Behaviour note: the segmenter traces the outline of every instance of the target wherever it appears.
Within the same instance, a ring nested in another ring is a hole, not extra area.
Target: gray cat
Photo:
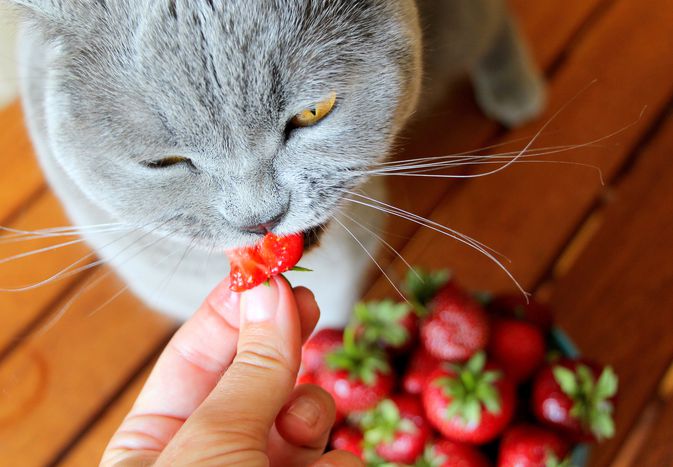
[[[293,282],[313,288],[323,309],[322,326],[342,325],[360,292],[359,285],[370,262],[377,243],[373,235],[382,221],[373,210],[343,200],[354,189],[380,200],[384,195],[376,177],[368,182],[366,170],[389,155],[396,136],[423,100],[423,110],[466,71],[472,76],[479,102],[487,114],[508,125],[517,125],[537,115],[545,102],[541,78],[530,62],[503,0],[14,0],[24,10],[21,43],[22,90],[27,121],[45,174],[75,224],[83,227],[84,236],[103,260],[110,263],[139,297],[156,309],[185,320],[212,287],[229,272],[224,250],[256,242],[268,230],[282,235],[304,230],[311,239],[324,232],[320,247],[311,250],[300,263],[316,272],[290,277]]]

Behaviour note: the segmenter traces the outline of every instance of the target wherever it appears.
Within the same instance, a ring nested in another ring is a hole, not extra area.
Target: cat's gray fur
[[[329,221],[338,210],[344,189],[360,187],[381,198],[379,183],[365,183],[357,172],[388,155],[397,134],[415,110],[420,95],[425,109],[463,73],[472,73],[478,98],[488,114],[511,126],[535,116],[545,101],[542,85],[501,0],[15,0],[25,8],[21,50],[23,93],[27,119],[44,170],[72,219],[79,225],[121,222],[141,228],[118,241],[120,234],[87,236],[101,257],[111,262],[136,293],[154,308],[185,319],[229,269],[222,250],[256,241],[258,236],[240,230],[288,211],[275,232],[283,234],[304,230]],[[316,272],[292,278],[314,289],[323,308],[323,325],[342,324],[359,292],[359,284],[370,259],[339,224],[330,223],[321,245],[301,262]],[[287,120],[334,90],[339,101],[333,113],[316,126],[286,134]],[[142,163],[177,154],[192,159],[194,167],[183,165],[157,170]],[[365,221],[373,231],[381,225],[373,211],[354,212],[351,206],[348,215]],[[343,219],[372,253],[377,247],[371,234]]]

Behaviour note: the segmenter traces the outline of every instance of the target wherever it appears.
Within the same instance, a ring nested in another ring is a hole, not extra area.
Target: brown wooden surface
[[[673,320],[673,248],[673,171],[673,119],[672,114],[654,142],[643,150],[633,168],[611,195],[602,226],[568,274],[557,281],[552,297],[561,324],[573,337],[578,345],[591,357],[612,362],[621,379],[620,406],[617,415],[618,434],[613,441],[604,445],[596,455],[596,465],[607,465],[613,454],[623,443],[629,428],[633,426],[649,398],[654,394],[673,357],[673,339],[671,335]]]
[[[569,104],[536,143],[537,147],[583,143],[606,136],[637,120],[644,106],[649,107],[635,125],[598,145],[549,158],[593,164],[602,168],[609,186],[601,186],[594,171],[565,165],[518,165],[491,177],[464,180],[391,177],[393,203],[473,236],[508,255],[513,262],[507,265],[525,287],[550,299],[562,324],[587,355],[614,364],[622,379],[617,439],[595,450],[592,465],[609,466],[637,429],[640,449],[627,461],[656,467],[673,464],[673,404],[661,400],[662,378],[673,361],[673,267],[669,264],[673,251],[673,117],[670,110],[673,93],[673,4],[666,0],[549,0],[542,2],[512,0],[523,30],[531,39],[533,53],[550,75],[550,104],[547,116],[523,129],[507,133],[479,114],[468,85],[407,131],[399,158],[441,155],[514,140],[512,147],[521,149],[558,108]],[[57,463],[69,466],[95,465],[109,437],[130,406],[153,359],[176,327],[172,322],[151,312],[126,293],[104,308],[97,309],[123,287],[112,274],[91,285],[107,271],[97,270],[22,294],[0,293],[0,465],[37,466]],[[0,225],[33,229],[66,225],[66,219],[45,186],[26,137],[19,105],[0,111]],[[389,240],[410,262],[428,267],[449,265],[470,288],[512,290],[513,285],[501,271],[473,251],[405,221],[393,221],[387,230]],[[0,287],[15,286],[45,278],[89,253],[80,244],[0,265]],[[42,240],[27,244],[0,243],[0,258],[54,243]],[[370,295],[391,294],[384,280],[378,280]],[[52,325],[62,306],[75,296],[79,296],[67,313]],[[645,406],[652,410],[653,424],[640,421]],[[402,273],[401,261],[394,261],[390,270]],[[573,101],[574,96],[596,79],[596,83]]]
[[[645,466],[673,466],[673,449],[671,445],[673,442],[673,401],[669,401],[664,407],[660,408],[660,414],[659,418],[651,430],[647,440],[638,456],[638,464]]]

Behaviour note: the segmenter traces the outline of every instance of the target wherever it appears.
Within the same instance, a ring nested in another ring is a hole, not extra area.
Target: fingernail
[[[241,311],[246,321],[256,323],[268,321],[274,319],[278,307],[279,297],[278,289],[274,281],[270,281],[269,284],[264,284],[243,293],[241,301]]]
[[[306,397],[299,397],[298,399],[294,400],[288,409],[287,413],[299,419],[311,428],[317,425],[320,418],[321,412],[320,406],[310,398]]]

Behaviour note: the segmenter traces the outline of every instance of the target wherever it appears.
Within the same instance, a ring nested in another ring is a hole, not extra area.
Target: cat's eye
[[[187,158],[178,156],[170,156],[165,158],[147,162],[144,164],[149,168],[155,169],[159,169],[166,168],[182,164],[188,165],[193,168],[193,164],[191,160]]]
[[[300,113],[294,116],[290,123],[292,126],[301,128],[314,126],[330,114],[335,105],[337,96],[336,93],[331,93],[327,98],[317,103],[313,106],[304,110]]]

